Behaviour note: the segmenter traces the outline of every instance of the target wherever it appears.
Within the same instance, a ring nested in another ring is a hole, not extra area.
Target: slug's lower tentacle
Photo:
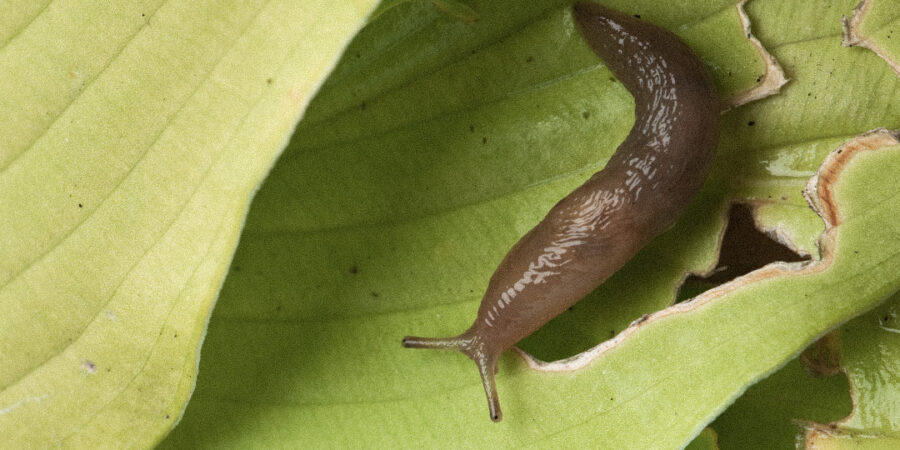
[[[496,357],[490,357],[487,355],[483,355],[478,359],[473,359],[476,363],[481,377],[488,404],[491,420],[495,422],[502,420],[502,414],[495,382],[495,375],[497,371],[497,362]]]
[[[643,247],[673,223],[707,177],[717,143],[719,104],[714,85],[702,62],[679,38],[664,29],[594,3],[578,2],[572,7],[576,25],[588,45],[635,98],[635,123],[629,134],[602,170],[554,206],[540,223],[515,244],[493,274],[473,325],[465,333],[449,339],[405,338],[402,344],[407,347],[459,350],[476,362],[482,379],[492,419],[499,422],[501,416],[494,376],[499,355],[583,298],[631,259]]]
[[[472,336],[471,330],[458,336],[446,338],[433,338],[409,336],[403,338],[402,345],[407,348],[447,349],[460,351],[474,361],[478,368],[488,402],[490,417],[495,422],[502,420],[502,413],[499,402],[495,381],[499,352],[486,352],[483,343],[477,336]]]

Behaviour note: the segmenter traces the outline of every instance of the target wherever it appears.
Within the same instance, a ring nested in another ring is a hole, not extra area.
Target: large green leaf
[[[900,81],[891,69],[891,53],[841,47],[841,15],[849,15],[857,0],[755,0],[746,5],[754,31],[792,80],[776,95],[724,114],[715,173],[681,221],[590,297],[521,344],[534,355],[548,361],[589,350],[568,362],[547,365],[509,352],[501,362],[498,384],[507,416],[499,426],[488,421],[476,369],[461,355],[403,350],[398,343],[403,334],[448,335],[468,327],[493,268],[512,243],[556,201],[605,163],[632,123],[632,99],[580,40],[565,1],[398,0],[384,3],[346,52],[312,104],[253,205],[208,330],[195,391],[180,424],[163,447],[434,446],[672,447],[686,444],[750,385],[782,366],[816,337],[874,306],[900,287],[900,232],[893,220],[900,211],[893,174],[900,170],[900,148],[887,146],[830,164],[839,177],[823,177],[821,209],[834,214],[820,254],[815,244],[824,227],[799,193],[834,147],[875,127],[900,128]],[[371,6],[365,2],[147,2],[109,5],[77,1],[4,4],[0,34],[0,168],[0,435],[9,446],[149,446],[174,426],[193,390],[200,341],[254,190],[271,165],[318,82]],[[738,0],[611,0],[603,2],[674,30],[710,65],[726,107],[774,93],[780,82],[776,65],[747,33]],[[753,205],[759,227],[817,263],[772,266],[628,326],[633,320],[669,306],[685,273],[712,270],[728,205],[735,200]],[[886,49],[892,22],[890,2],[873,0],[868,26],[859,30]],[[860,378],[896,360],[861,355]],[[708,429],[694,445],[710,449],[717,434]]]
[[[315,101],[253,207],[206,341],[197,390],[183,421],[166,443],[175,448],[202,445],[249,446],[520,446],[665,447],[685,444],[745,389],[788,361],[816,337],[878,303],[898,287],[897,228],[890,220],[900,209],[890,190],[899,159],[894,149],[859,157],[834,186],[838,210],[852,218],[831,229],[828,260],[805,266],[777,266],[655,316],[573,361],[534,369],[512,352],[501,361],[499,386],[507,417],[498,426],[487,419],[480,383],[472,363],[459,355],[402,350],[398,340],[405,334],[450,335],[470,324],[486,281],[506,249],[556,201],[603,164],[631,125],[631,99],[578,39],[565,2],[465,2],[479,17],[473,24],[423,2],[403,2],[382,13],[355,41]],[[597,292],[522,345],[548,361],[588,349],[625,329],[632,320],[669,305],[685,272],[711,269],[728,204],[737,200],[754,204],[760,225],[797,250],[819,258],[816,241],[824,227],[800,193],[830,151],[857,134],[879,126],[900,127],[900,113],[893,107],[900,83],[883,60],[869,52],[841,47],[841,15],[850,12],[854,2],[757,1],[748,4],[754,28],[792,78],[780,94],[727,113],[714,177],[683,219]],[[680,32],[710,65],[724,95],[752,90],[766,65],[742,30],[736,2],[606,2]]]
[[[840,354],[839,360],[851,383],[854,400],[854,410],[848,417],[826,424],[808,423],[803,438],[809,448],[896,448],[900,443],[900,324],[900,293],[874,310],[840,327],[836,333],[836,352]]]
[[[177,422],[194,387],[199,349],[210,312],[234,251],[250,198],[273,163],[314,90],[372,7],[371,2],[150,1],[130,2],[48,1],[5,1],[0,10],[0,229],[0,448],[147,446],[161,439]]]
[[[710,425],[719,434],[718,445],[723,450],[735,449],[760,450],[793,448],[800,428],[797,420],[814,420],[825,422],[841,419],[851,411],[851,402],[846,378],[838,375],[820,379],[815,377],[802,367],[798,360],[794,360],[775,373],[748,389],[741,397]]]

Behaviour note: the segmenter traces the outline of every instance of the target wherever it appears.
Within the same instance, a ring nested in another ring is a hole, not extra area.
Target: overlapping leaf
[[[199,348],[210,312],[235,247],[250,198],[275,159],[313,91],[372,6],[364,2],[245,2],[173,1],[111,2],[61,1],[29,2],[5,2],[0,15],[0,236],[0,448],[128,446],[145,447],[162,438],[179,418],[194,386]]]

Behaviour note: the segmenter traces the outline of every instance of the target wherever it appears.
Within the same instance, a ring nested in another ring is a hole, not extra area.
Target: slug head
[[[403,338],[402,345],[407,348],[446,349],[459,351],[474,361],[477,365],[487,399],[491,421],[498,422],[502,420],[502,415],[494,377],[497,371],[497,362],[499,355],[494,352],[486,351],[483,341],[470,330],[458,336],[447,338],[428,338],[409,336]]]

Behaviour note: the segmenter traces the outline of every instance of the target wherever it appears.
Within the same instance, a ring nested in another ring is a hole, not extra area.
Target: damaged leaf
[[[845,418],[827,423],[806,423],[803,437],[807,448],[876,448],[895,448],[900,442],[900,295],[894,295],[891,299],[872,311],[841,326],[836,332],[841,365],[851,383],[854,406],[853,412]]]
[[[843,22],[844,31],[843,46],[858,46],[867,48],[885,60],[898,76],[900,76],[900,4],[890,0],[863,0],[853,11],[849,18],[845,17]]]
[[[882,77],[877,85],[857,78],[855,69],[870,68],[867,56],[840,53],[840,17],[854,6],[759,0],[746,4],[753,31],[791,80],[777,94],[725,113],[720,156],[711,180],[681,221],[599,290],[521,345],[545,361],[594,350],[566,363],[546,365],[510,353],[501,361],[498,382],[507,415],[500,425],[486,420],[480,382],[462,355],[403,351],[398,340],[405,334],[450,335],[469,325],[489,276],[510,245],[541,218],[548,208],[602,165],[630,128],[633,104],[625,91],[580,43],[564,2],[464,2],[480,15],[474,24],[456,20],[428,2],[404,2],[386,11],[359,35],[317,98],[255,202],[208,334],[197,390],[184,419],[165,444],[172,447],[215,445],[399,446],[579,446],[624,447],[684,445],[751,384],[771,373],[822,333],[870,307],[898,286],[896,260],[874,264],[893,248],[869,245],[860,237],[869,226],[886,236],[897,231],[879,221],[899,211],[895,200],[871,204],[851,194],[839,206],[865,204],[873,210],[866,221],[843,225],[834,260],[770,268],[772,278],[749,278],[693,302],[676,306],[628,329],[631,321],[670,305],[686,272],[707,272],[716,266],[716,248],[730,202],[741,201],[754,206],[760,226],[791,248],[818,261],[817,239],[825,227],[801,193],[830,151],[857,134],[881,126],[900,128],[900,115],[889,106],[899,83]],[[744,33],[737,1],[704,2],[604,2],[677,31],[701,52],[723,93],[750,91],[762,83],[766,62]],[[874,164],[847,171],[880,186],[891,181]],[[806,8],[834,13],[825,17],[804,17]],[[769,43],[772,29],[796,30]],[[866,250],[865,256],[851,256],[855,244]]]
[[[609,282],[521,345],[527,354],[506,353],[497,380],[508,416],[498,425],[486,419],[479,379],[462,355],[403,351],[398,342],[404,334],[448,335],[469,326],[491,271],[513,242],[540,219],[547,209],[604,164],[632,125],[633,100],[579,39],[566,1],[403,0],[384,2],[329,75],[243,223],[248,203],[337,54],[374,5],[367,2],[141,2],[137,3],[17,2],[0,19],[0,157],[0,435],[21,447],[151,446],[175,427],[163,448],[367,447],[676,447],[690,443],[702,449],[733,442],[733,429],[705,427],[748,387],[776,371],[817,338],[876,305],[900,287],[896,183],[900,149],[888,144],[829,161],[832,177],[819,169],[836,148],[871,129],[900,129],[899,81],[890,64],[891,2],[872,0],[859,34],[890,53],[842,47],[841,15],[850,17],[857,0],[668,0],[609,0],[604,3],[675,31],[695,49],[714,75],[725,108],[717,163],[706,187],[675,227],[658,239]],[[805,258],[803,262],[771,265],[671,307],[683,278],[714,271],[727,212],[736,201],[750,206],[759,229]],[[884,403],[894,393],[866,380],[892,372],[893,355],[881,360],[855,346],[878,341],[855,325],[842,332],[841,366],[850,374],[856,410],[832,436],[860,438],[862,428],[894,440]],[[829,424],[845,393],[837,375],[829,379],[828,413],[799,417]],[[823,181],[810,196],[829,225],[809,207],[801,191],[817,172]],[[206,321],[221,285],[221,298],[207,328]],[[800,377],[774,378],[792,389]],[[742,421],[772,414],[762,411],[741,416]]]

